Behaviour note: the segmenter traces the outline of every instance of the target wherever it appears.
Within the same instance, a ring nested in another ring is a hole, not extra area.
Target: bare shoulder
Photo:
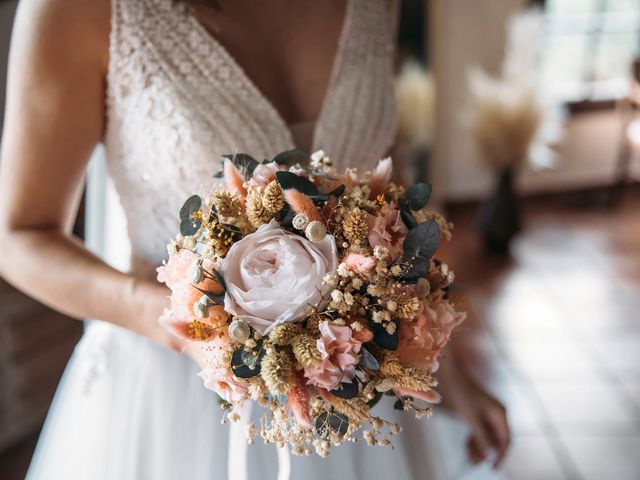
[[[13,41],[14,50],[33,58],[34,53],[38,56],[42,67],[55,63],[58,67],[79,61],[87,62],[93,67],[100,65],[105,68],[108,60],[110,21],[110,0],[20,0],[14,26]]]

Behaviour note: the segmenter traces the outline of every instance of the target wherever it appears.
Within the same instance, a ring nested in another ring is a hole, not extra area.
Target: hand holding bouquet
[[[227,186],[204,197],[190,196],[181,210],[181,235],[169,245],[169,261],[158,269],[158,278],[172,289],[171,305],[160,321],[181,339],[202,345],[207,361],[200,374],[206,386],[220,395],[231,420],[237,420],[237,406],[248,400],[267,407],[258,427],[250,424],[246,431],[250,442],[258,433],[267,442],[291,445],[294,453],[328,455],[331,444],[356,440],[359,429],[369,444],[389,445],[388,436],[398,434],[401,428],[373,415],[372,409],[385,393],[395,398],[396,407],[422,416],[430,413],[429,405],[440,401],[432,374],[438,368],[438,358],[453,330],[465,317],[446,299],[454,274],[434,257],[441,237],[450,238],[451,226],[438,214],[426,209],[432,187],[420,183],[407,190],[391,182],[391,159],[382,160],[374,172],[360,176],[352,169],[340,174],[332,169],[330,159],[321,151],[312,154],[310,167],[301,166],[307,159],[304,153],[293,149],[261,164],[247,154],[225,155],[222,172]]]

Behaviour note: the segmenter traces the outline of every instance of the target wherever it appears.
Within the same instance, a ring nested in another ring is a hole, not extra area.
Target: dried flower
[[[284,206],[285,202],[283,193],[282,189],[277,181],[272,181],[264,188],[264,193],[262,198],[262,202],[265,209],[271,214],[276,214],[280,212]]]
[[[327,231],[325,225],[321,222],[317,221],[313,221],[309,223],[305,230],[305,234],[308,239],[315,243],[321,242],[326,236]]]
[[[420,310],[422,306],[422,302],[416,297],[411,297],[400,300],[397,310],[397,315],[400,319],[407,320],[413,320],[416,316]]]
[[[315,339],[309,335],[305,334],[294,336],[291,343],[294,355],[297,361],[304,367],[315,367],[319,366],[322,360],[322,356],[317,346]]]
[[[244,343],[249,339],[250,335],[250,326],[246,322],[242,320],[236,319],[229,324],[229,335],[231,339],[237,342]]]
[[[343,232],[345,237],[351,242],[355,244],[360,244],[365,240],[369,232],[369,227],[367,219],[368,213],[358,208],[354,208],[347,216],[343,222]]]
[[[301,327],[295,323],[285,323],[274,328],[269,332],[268,336],[268,340],[275,345],[282,346],[292,344],[293,338],[300,334],[302,331]]]
[[[293,218],[292,223],[293,227],[298,230],[303,230],[307,227],[309,223],[309,219],[307,215],[303,214],[298,214]]]
[[[261,193],[258,188],[251,188],[247,196],[246,203],[246,208],[247,216],[252,226],[256,228],[268,223],[273,218],[274,214],[267,209],[264,205]]]
[[[284,351],[279,351],[273,348],[269,348],[266,352],[261,364],[261,375],[269,391],[276,395],[283,395],[287,393],[293,385],[294,377],[294,372],[293,363],[290,356]]]
[[[224,217],[238,217],[242,214],[243,208],[241,198],[237,193],[233,193],[226,191],[222,191],[220,192],[215,192],[211,199],[213,207],[219,216]]]

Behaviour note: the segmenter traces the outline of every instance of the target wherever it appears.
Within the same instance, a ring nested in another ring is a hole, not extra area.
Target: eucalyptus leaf
[[[328,193],[327,195],[337,197],[339,197],[343,195],[345,191],[346,187],[343,183],[342,185],[340,185],[336,188]]]
[[[379,362],[373,354],[363,346],[361,349],[361,356],[359,364],[363,367],[375,371],[379,370],[380,366]]]
[[[346,399],[350,399],[356,397],[359,391],[358,384],[355,380],[351,382],[345,382],[341,383],[339,387],[333,390],[330,390],[330,393],[338,397]]]
[[[224,305],[224,300],[225,296],[224,292],[218,294],[201,289],[197,286],[193,285],[194,288],[214,302],[219,305]]]
[[[197,195],[193,195],[187,199],[181,208],[179,213],[180,219],[180,233],[184,236],[190,236],[195,234],[202,225],[201,219],[195,220],[192,215],[202,207],[202,199]]]
[[[280,212],[280,222],[282,226],[287,228],[292,227],[293,218],[295,217],[296,213],[289,205],[285,203],[284,207]]]
[[[383,395],[383,393],[378,391],[374,391],[374,398],[373,398],[367,402],[367,406],[368,405],[370,409],[372,408],[379,402]]]
[[[428,273],[430,263],[430,259],[436,252],[439,244],[440,236],[439,228],[436,222],[432,220],[429,220],[420,224],[408,232],[403,244],[404,251],[402,261],[409,264],[411,266],[403,273],[402,280],[409,282],[414,282]]]
[[[287,171],[278,171],[276,174],[276,178],[283,190],[294,189],[302,193],[311,197],[321,195],[316,185],[306,178]]]
[[[419,183],[412,186],[404,195],[402,202],[407,208],[415,211],[423,208],[429,201],[432,192],[432,188],[431,184]]]
[[[235,350],[231,359],[231,368],[235,376],[239,378],[251,378],[261,373],[261,362],[265,353],[262,347],[262,342],[258,342],[257,346],[252,351],[248,352],[242,347]]]
[[[223,290],[223,292],[226,292],[227,288],[226,289],[226,284],[222,276],[218,270],[214,268],[211,268],[212,272],[214,277],[215,277],[216,281],[220,286]]]
[[[382,324],[373,322],[370,322],[370,326],[374,336],[373,341],[379,346],[388,350],[396,351],[398,347],[398,327],[393,334],[389,334]],[[392,320],[397,326],[398,326],[397,320]]]
[[[221,169],[220,171],[218,171],[213,174],[213,178],[221,179],[224,178],[224,173]]]
[[[202,199],[197,195],[193,195],[187,199],[181,207],[179,215],[181,220],[187,218],[191,219],[194,212],[198,211],[202,205]]]
[[[404,409],[404,402],[400,399],[398,399],[394,404],[394,409],[403,411]]]
[[[409,211],[402,209],[400,211],[400,215],[407,228],[410,230],[416,227],[418,224],[417,222]]]
[[[181,235],[186,236],[191,236],[197,233],[202,224],[200,219],[196,221],[192,219],[182,219],[180,222],[180,231]]]
[[[335,432],[342,436],[347,433],[349,426],[349,420],[347,416],[338,412],[323,412],[315,419],[315,428],[318,435],[322,437],[328,437],[331,432]]]
[[[308,153],[303,150],[299,149],[293,149],[291,150],[285,151],[278,154],[274,157],[272,161],[280,165],[284,165],[288,166],[293,165],[297,163],[305,163],[309,157]]]

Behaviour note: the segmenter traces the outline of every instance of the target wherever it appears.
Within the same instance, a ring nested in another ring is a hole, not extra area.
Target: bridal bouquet
[[[465,314],[456,311],[447,296],[454,275],[447,265],[434,258],[441,237],[449,239],[452,227],[442,216],[426,208],[432,186],[420,183],[407,190],[391,182],[391,159],[382,160],[373,172],[360,176],[354,168],[340,174],[332,168],[330,159],[320,150],[309,157],[295,149],[260,163],[247,154],[225,155],[222,173],[227,187],[206,195],[189,197],[180,212],[180,235],[169,246],[169,259],[159,270],[158,279],[172,290],[171,305],[160,321],[183,340],[201,343],[208,361],[200,373],[206,387],[218,393],[229,418],[236,422],[240,403],[253,400],[266,408],[258,426],[249,422],[245,431],[250,442],[259,434],[267,443],[290,444],[294,453],[327,455],[332,444],[357,440],[358,430],[369,445],[390,445],[389,436],[400,433],[400,426],[375,416],[372,409],[384,394],[394,397],[396,409],[415,412],[418,418],[431,413],[430,405],[439,402],[432,373],[438,368],[438,356]]]

